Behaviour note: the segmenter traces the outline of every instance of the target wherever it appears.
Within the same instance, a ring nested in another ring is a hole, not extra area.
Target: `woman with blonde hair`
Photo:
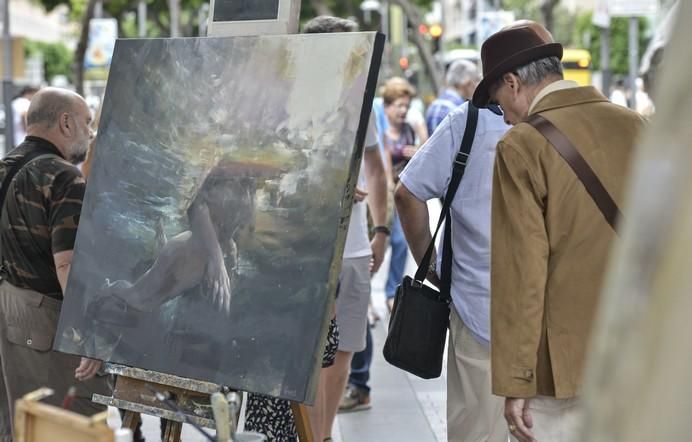
[[[416,130],[405,120],[413,98],[416,94],[415,88],[405,79],[398,77],[393,77],[385,82],[380,91],[383,101],[384,111],[387,121],[387,127],[382,137],[387,160],[392,179],[394,183],[398,182],[398,176],[409,160],[416,152],[419,146],[416,139]],[[408,247],[396,211],[393,212],[390,242],[392,251],[389,271],[385,289],[388,307],[392,307],[396,289],[402,280],[406,262]]]

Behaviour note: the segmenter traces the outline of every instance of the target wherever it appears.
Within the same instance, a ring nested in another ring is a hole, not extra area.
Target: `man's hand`
[[[354,200],[356,202],[361,202],[365,200],[368,195],[368,192],[360,188],[356,187],[355,189]]]
[[[387,241],[387,235],[382,232],[376,232],[373,237],[371,241],[372,258],[370,262],[370,273],[372,274],[376,273],[379,269],[382,263],[386,249]]]
[[[98,360],[82,357],[79,366],[75,370],[75,378],[80,381],[85,381],[94,377],[102,365],[102,362]]]
[[[532,417],[529,410],[529,399],[517,398],[506,398],[505,403],[505,410],[504,415],[507,422],[510,433],[518,440],[521,442],[537,442],[531,430],[533,426]]]

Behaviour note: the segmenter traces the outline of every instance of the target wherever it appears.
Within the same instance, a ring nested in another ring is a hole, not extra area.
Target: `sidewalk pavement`
[[[374,277],[372,283],[372,298],[373,308],[382,318],[373,329],[374,355],[371,370],[371,409],[338,415],[333,436],[335,442],[433,442],[446,440],[446,356],[443,366],[443,373],[440,378],[432,380],[424,380],[389,365],[382,356],[382,349],[386,335],[386,324],[388,320],[384,291],[389,259],[389,252],[380,270]],[[159,419],[149,416],[143,416],[143,429],[147,442],[159,441]],[[189,425],[184,425],[182,436],[183,442],[202,442],[207,440]],[[405,273],[412,275],[416,269],[410,254]],[[115,411],[108,420],[112,425],[119,425],[119,417]],[[431,205],[431,213],[439,212],[439,205],[435,200]]]

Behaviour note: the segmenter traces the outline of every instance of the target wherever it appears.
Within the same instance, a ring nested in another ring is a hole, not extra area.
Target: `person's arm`
[[[67,282],[72,260],[73,256],[73,252],[71,249],[66,251],[58,252],[53,255],[57,276],[60,285],[63,293],[63,295],[66,291]]]
[[[53,256],[57,278],[63,294],[65,294],[73,256],[73,250],[84,193],[85,183],[82,177],[69,174],[61,174],[56,177],[53,187],[53,199],[50,203],[50,209],[48,218],[52,247],[54,251]],[[101,361],[83,357],[75,371],[75,378],[80,381],[84,381],[94,377],[102,365]]]
[[[416,135],[418,141],[417,146],[421,146],[428,140],[429,136],[428,130],[424,121],[421,121],[421,122],[415,125],[414,128]]]
[[[231,296],[230,283],[230,278],[226,269],[222,249],[215,229],[212,223],[208,206],[205,201],[199,201],[193,203],[189,210],[188,214],[190,221],[190,226],[194,236],[204,243],[204,249],[209,251],[209,259],[205,271],[205,277],[211,291],[211,296],[214,303],[222,310],[228,313],[230,310],[230,300]]]
[[[401,180],[395,192],[395,202],[401,224],[407,241],[415,260],[418,265],[429,245],[432,237],[429,222],[429,214],[426,201],[434,198],[438,198],[444,195],[451,179],[452,166],[458,147],[458,142],[452,129],[452,118],[447,118],[441,124],[430,139],[410,161],[401,175]],[[430,273],[426,276],[430,282],[439,286],[439,280],[436,273]],[[465,114],[460,114],[457,118],[465,122]],[[436,262],[435,250],[430,263]]]
[[[63,293],[65,292],[73,255],[73,250],[66,250],[54,254],[53,257],[56,269],[57,276]],[[75,370],[75,378],[80,381],[84,381],[93,378],[101,367],[102,366],[102,362],[98,360],[82,357],[79,365]]]
[[[387,179],[381,155],[377,146],[365,150],[363,159],[364,161],[364,173],[368,189],[368,193],[367,202],[373,222],[373,226],[386,226],[387,220]],[[376,231],[371,242],[373,257],[371,272],[374,273],[378,270],[383,260],[387,242],[387,236],[384,232]]]
[[[415,195],[410,192],[404,184],[400,182],[397,187],[395,193],[395,201],[404,234],[412,254],[417,265],[419,265],[429,245],[432,238],[429,225],[429,215],[427,203],[418,199]],[[436,274],[432,273],[428,275],[428,280],[439,287],[439,280]],[[436,253],[433,251],[431,263],[436,261]]]
[[[548,268],[549,246],[543,212],[544,189],[519,151],[513,146],[500,142],[497,151],[493,183],[491,261],[491,316],[492,390],[495,395],[506,397],[506,418],[515,435],[523,440],[533,440],[531,415],[528,411],[528,401],[537,394],[536,377],[537,353],[540,341],[544,312],[545,290]]]

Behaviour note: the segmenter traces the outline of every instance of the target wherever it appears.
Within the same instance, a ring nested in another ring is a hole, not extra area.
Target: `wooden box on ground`
[[[55,406],[42,403],[37,401],[53,393],[50,389],[45,388],[26,395],[16,403],[15,412],[15,431],[14,438],[15,442],[114,442],[114,433],[106,424],[107,412],[100,413],[91,417],[87,417]]]

